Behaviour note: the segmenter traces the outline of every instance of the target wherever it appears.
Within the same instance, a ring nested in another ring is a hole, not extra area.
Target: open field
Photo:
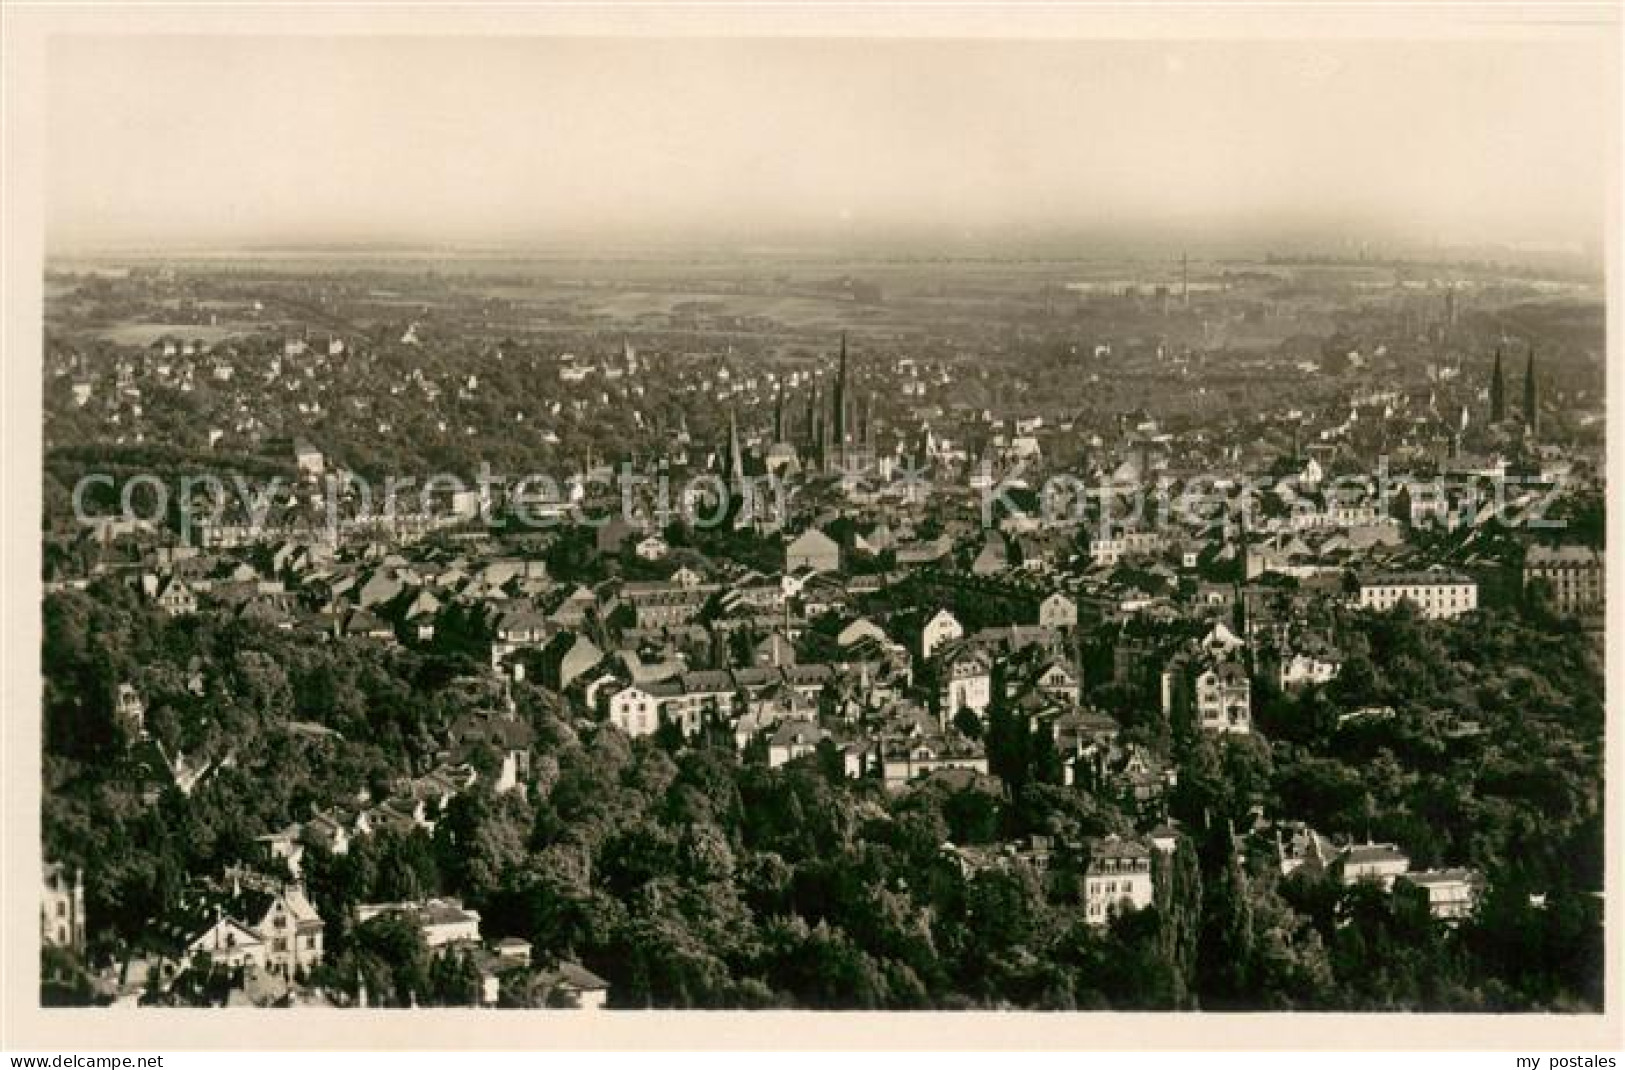
[[[166,337],[172,337],[184,340],[200,340],[209,344],[253,333],[254,327],[247,325],[221,325],[128,323],[100,331],[98,336],[121,345],[146,346]]]

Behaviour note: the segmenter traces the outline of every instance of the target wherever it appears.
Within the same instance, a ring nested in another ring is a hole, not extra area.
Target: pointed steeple
[[[738,431],[735,411],[730,406],[729,417],[729,440],[730,470],[729,474],[732,487],[739,489],[745,485],[743,460]]]
[[[775,404],[773,442],[777,444],[785,441],[784,412],[784,387],[782,379],[778,385]]]
[[[834,438],[838,453],[838,463],[844,468],[847,463],[847,447],[849,443],[850,433],[847,417],[848,393],[848,356],[846,331],[842,331],[841,337],[838,373],[834,401]]]
[[[1535,367],[1535,353],[1531,347],[1528,356],[1524,386],[1524,421],[1531,434],[1539,435],[1539,393]]]
[[[1490,424],[1498,424],[1505,419],[1505,385],[1501,350],[1497,347],[1490,387]]]

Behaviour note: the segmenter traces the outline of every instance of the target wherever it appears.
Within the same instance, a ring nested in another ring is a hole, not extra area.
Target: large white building
[[[1365,880],[1372,880],[1380,883],[1384,890],[1391,890],[1395,881],[1409,871],[1409,857],[1393,843],[1369,843],[1355,844],[1345,848],[1340,860],[1341,882],[1350,886]]]
[[[1153,902],[1153,889],[1151,851],[1144,844],[1113,835],[1091,842],[1089,862],[1084,877],[1084,896],[1086,907],[1086,922],[1092,925],[1106,925],[1115,911],[1144,909]]]
[[[652,734],[659,729],[659,702],[656,697],[641,687],[630,685],[613,693],[608,700],[608,720],[631,738]]]
[[[1381,573],[1361,578],[1356,602],[1359,608],[1383,612],[1392,610],[1405,600],[1411,602],[1421,615],[1429,619],[1447,619],[1475,611],[1478,607],[1478,586],[1476,581],[1461,574],[1441,571]]]

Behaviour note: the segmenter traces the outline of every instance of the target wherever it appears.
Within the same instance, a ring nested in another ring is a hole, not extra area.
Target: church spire
[[[1502,351],[1497,347],[1490,387],[1490,421],[1492,425],[1501,423],[1505,418],[1505,383],[1502,362]]]
[[[1524,421],[1532,435],[1539,435],[1539,391],[1535,367],[1535,353],[1531,346],[1528,356],[1524,386]]]
[[[839,464],[844,469],[847,463],[847,449],[850,433],[847,419],[848,393],[848,356],[846,331],[842,331],[841,338],[837,382],[835,387],[834,406],[834,439],[837,446]]]
[[[745,486],[743,458],[741,449],[735,410],[730,406],[729,415],[729,435],[730,477],[733,488],[740,491]]]

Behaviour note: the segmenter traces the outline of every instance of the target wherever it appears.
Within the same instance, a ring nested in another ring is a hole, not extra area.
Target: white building
[[[1038,612],[1038,623],[1040,627],[1060,628],[1077,626],[1078,618],[1078,610],[1076,602],[1063,592],[1057,591],[1048,595],[1040,602]]]
[[[840,545],[834,540],[816,528],[810,528],[786,545],[785,572],[794,572],[799,569],[808,568],[821,572],[834,572],[840,570]]]
[[[1313,685],[1324,684],[1335,678],[1340,668],[1339,663],[1329,656],[1296,653],[1282,659],[1279,669],[1279,685],[1285,691]]]
[[[1342,882],[1346,885],[1353,885],[1363,880],[1376,880],[1385,890],[1391,890],[1396,879],[1409,871],[1409,857],[1394,844],[1368,843],[1349,846],[1341,858]]]
[[[1098,567],[1114,567],[1126,558],[1150,555],[1160,552],[1166,546],[1163,536],[1157,532],[1123,532],[1113,536],[1090,539],[1089,552],[1092,563]]]
[[[1250,697],[1250,682],[1244,669],[1239,663],[1226,661],[1204,667],[1195,677],[1195,700],[1197,723],[1202,730],[1224,733],[1248,734],[1251,727]]]
[[[194,961],[206,955],[212,966],[234,969],[252,967],[255,971],[263,969],[266,961],[266,945],[259,935],[246,925],[228,916],[221,916],[189,942],[185,948],[185,958]]]
[[[1106,925],[1114,912],[1143,909],[1151,904],[1153,895],[1151,852],[1145,845],[1113,835],[1093,841],[1090,848],[1090,859],[1084,875],[1084,894],[1087,924]]]
[[[1430,914],[1436,919],[1448,922],[1456,922],[1471,915],[1476,905],[1483,882],[1481,876],[1474,871],[1463,868],[1420,871],[1404,875],[1404,883],[1411,886],[1426,897]]]
[[[659,728],[659,704],[657,699],[647,691],[635,685],[629,685],[611,695],[608,701],[608,720],[628,736],[635,737],[652,734]]]
[[[389,914],[400,915],[416,926],[423,935],[425,946],[431,950],[451,943],[480,940],[481,917],[478,911],[465,908],[460,900],[431,898],[423,901],[358,905],[356,909],[357,922],[363,923],[377,916]]]
[[[76,872],[70,876],[65,867],[57,863],[46,863],[44,870],[44,892],[41,903],[41,945],[82,949],[85,941],[84,889],[81,875]]]
[[[301,441],[295,444],[295,463],[301,475],[310,478],[319,478],[323,473],[325,465],[322,453],[309,443]]]
[[[640,559],[651,562],[663,560],[669,554],[669,546],[664,538],[658,534],[651,534],[639,541],[635,547],[635,552]]]
[[[990,705],[992,679],[991,668],[985,655],[975,651],[966,651],[960,655],[951,659],[943,666],[941,705],[943,719],[951,723],[961,710],[969,710],[981,715]]]
[[[1475,611],[1478,607],[1478,585],[1473,579],[1459,574],[1444,571],[1383,573],[1361,578],[1356,604],[1359,608],[1381,612],[1390,611],[1404,601],[1412,603],[1421,615],[1429,619],[1447,619]]]
[[[1237,654],[1245,645],[1244,641],[1239,637],[1222,621],[1213,625],[1201,641],[1201,648],[1211,656],[1223,658]]]
[[[266,946],[262,958],[266,967],[285,976],[293,976],[295,972],[309,970],[321,962],[324,952],[324,923],[300,885],[288,885],[271,894],[268,902],[256,911],[260,916],[248,918]]]
[[[929,659],[937,649],[945,643],[964,638],[964,628],[954,615],[946,609],[942,609],[930,618],[923,627],[921,639],[921,653],[923,658]]]

